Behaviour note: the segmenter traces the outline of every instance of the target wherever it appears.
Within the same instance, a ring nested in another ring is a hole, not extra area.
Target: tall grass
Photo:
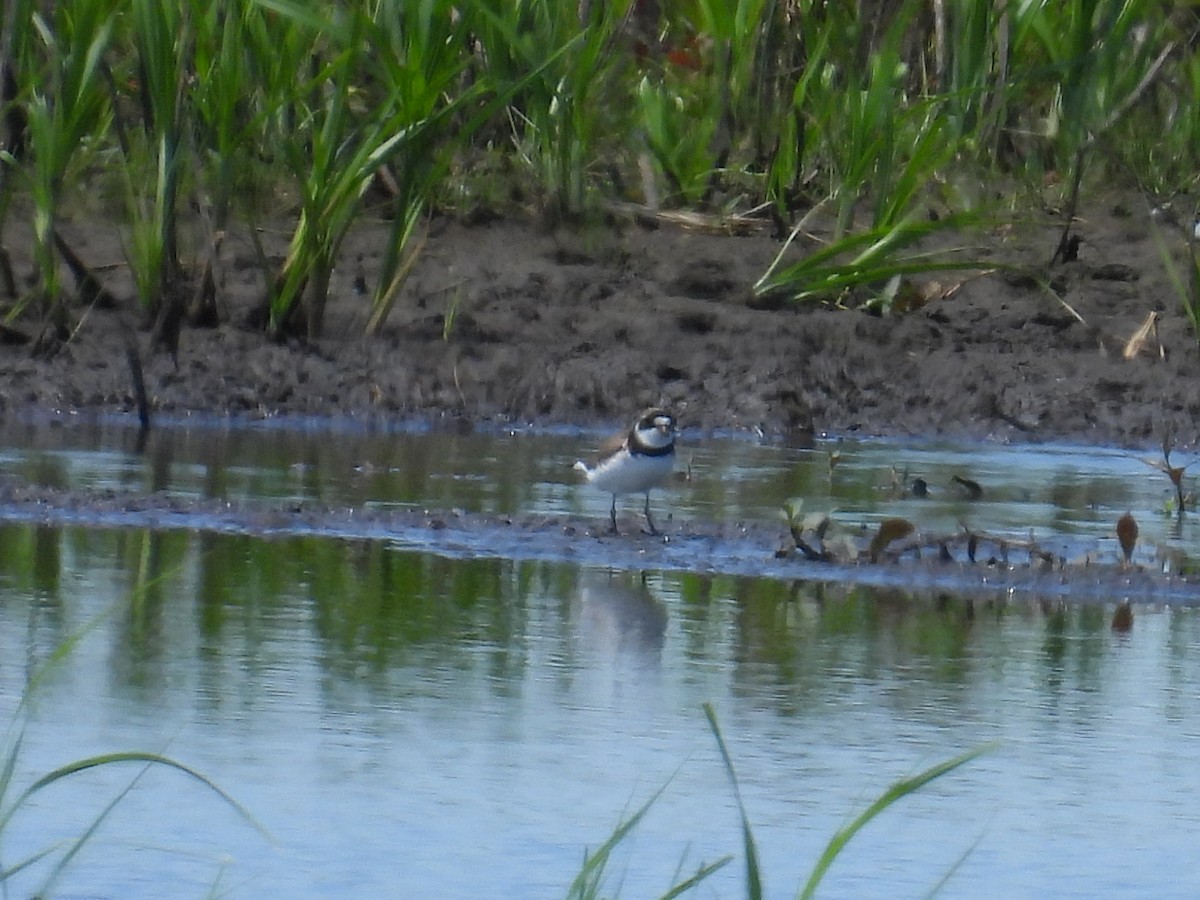
[[[320,338],[328,292],[338,249],[359,210],[360,203],[373,178],[402,140],[408,119],[395,97],[359,94],[359,84],[369,84],[373,76],[375,26],[365,8],[340,8],[328,19],[307,5],[272,1],[262,4],[279,13],[284,32],[301,37],[285,42],[300,51],[290,65],[295,86],[279,99],[294,124],[278,133],[279,150],[299,191],[300,209],[288,252],[270,298],[270,329],[279,334],[286,326],[286,319],[303,295],[304,333],[311,339]]]
[[[671,77],[682,77],[669,71],[660,81],[645,75],[638,86],[638,110],[647,145],[660,174],[669,183],[670,191],[665,199],[671,205],[695,206],[702,203],[717,172],[718,162],[714,142],[718,125],[705,98],[689,96],[672,88]],[[659,193],[656,189],[652,203],[657,206]]]
[[[256,46],[265,51],[264,11],[254,4],[225,0],[216,0],[201,11],[193,10],[192,21],[196,34],[190,89],[191,114],[187,123],[192,170],[204,234],[203,260],[188,312],[192,322],[213,325],[218,319],[216,290],[218,254],[231,221],[240,188],[249,190],[253,198],[253,174],[260,163],[256,153],[264,127],[261,112],[261,90],[251,76],[252,61],[264,54],[252,52]],[[252,214],[252,203],[246,203],[241,211]]]
[[[318,338],[343,240],[363,217],[384,214],[393,225],[377,283],[367,292],[366,329],[381,329],[422,245],[422,223],[432,210],[453,205],[472,179],[497,180],[512,172],[535,185],[534,201],[551,221],[578,220],[619,200],[680,207],[707,214],[763,215],[783,237],[817,207],[831,216],[839,280],[868,284],[892,267],[892,278],[936,263],[924,251],[929,208],[938,207],[939,230],[967,228],[983,189],[956,195],[953,184],[1061,185],[1068,214],[1089,177],[1109,181],[1115,175],[1162,198],[1195,189],[1200,163],[1200,69],[1192,52],[1200,27],[1194,4],[1156,0],[1081,0],[981,3],[970,0],[888,0],[870,5],[774,0],[547,3],[254,0],[248,3],[184,1],[169,8],[142,0],[73,0],[51,5],[15,0],[5,6],[0,42],[7,74],[4,117],[11,130],[0,197],[0,228],[13,190],[25,192],[36,246],[38,289],[8,311],[15,316],[33,298],[61,332],[70,324],[60,282],[55,228],[66,196],[110,195],[114,173],[128,202],[123,229],[136,291],[147,312],[177,319],[182,288],[194,286],[213,317],[215,285],[211,270],[221,233],[282,212],[293,226],[283,265],[264,273],[268,331]],[[797,299],[830,298],[809,266],[792,270],[790,260],[765,275],[761,286]],[[180,222],[203,210],[201,247],[189,258]],[[472,163],[483,157],[505,161],[482,172]]]
[[[543,3],[536,0],[488,0],[479,4],[478,34],[484,70],[497,85],[523,81],[529,71],[538,73],[515,92],[505,111],[509,123],[511,144],[517,159],[537,177],[545,192],[547,213],[557,219],[575,219],[583,214],[599,166],[603,148],[620,151],[620,144],[612,136],[629,133],[628,93],[631,59],[618,44],[619,29],[631,7],[631,0],[581,3]]]
[[[416,228],[448,165],[447,154],[481,123],[471,110],[486,90],[486,82],[463,83],[471,38],[466,19],[449,0],[431,0],[425,3],[346,6],[326,18],[310,7],[282,0],[257,0],[283,17],[289,32],[306,34],[304,56],[295,65],[311,72],[285,100],[295,127],[278,135],[279,146],[302,199],[299,218],[271,299],[271,329],[280,332],[298,299],[303,298],[307,338],[320,338],[330,280],[342,240],[362,211],[363,198],[372,185],[380,182],[391,195],[393,228],[379,283],[373,292],[369,331],[379,328],[411,263]],[[536,78],[541,70],[535,67],[526,79]]]
[[[698,0],[685,6],[684,18],[692,27],[668,29],[662,42],[652,50],[638,89],[642,129],[655,160],[674,190],[673,202],[694,206],[744,199],[745,183],[741,166],[761,167],[787,124],[781,87],[788,79],[785,34],[790,26],[783,5],[771,0],[741,0],[733,3]]]
[[[179,271],[177,218],[181,171],[186,151],[186,127],[191,117],[186,107],[192,50],[195,40],[189,7],[146,0],[131,0],[130,14],[136,57],[136,80],[140,103],[141,127],[125,137],[124,147],[129,158],[132,212],[129,245],[130,262],[140,304],[156,315],[156,339],[174,349],[183,301],[174,283]],[[153,177],[144,182],[141,177],[148,170]]]
[[[59,273],[57,224],[69,172],[84,151],[96,151],[107,137],[111,116],[100,73],[102,58],[112,38],[117,16],[112,9],[94,0],[67,0],[53,5],[46,18],[34,3],[15,3],[13,58],[9,61],[16,71],[28,128],[28,160],[19,160],[9,154],[5,160],[22,174],[32,206],[32,225],[38,282],[33,298],[57,338],[66,335],[67,319]]]

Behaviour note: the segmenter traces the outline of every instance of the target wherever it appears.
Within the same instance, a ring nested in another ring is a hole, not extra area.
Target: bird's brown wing
[[[592,463],[594,464],[620,450],[627,440],[627,435],[624,433],[619,433],[611,436],[600,445],[591,459]]]

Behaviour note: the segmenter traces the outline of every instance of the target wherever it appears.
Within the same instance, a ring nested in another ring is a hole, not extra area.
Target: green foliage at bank
[[[1089,181],[1139,187],[1153,206],[1194,191],[1200,168],[1200,9],[1184,0],[862,0],[850,4],[808,0],[592,0],[563,4],[516,0],[184,1],[70,0],[48,5],[16,0],[5,7],[0,37],[3,132],[0,172],[0,234],[16,222],[32,231],[37,259],[32,288],[0,266],[7,321],[32,312],[60,339],[78,323],[76,303],[103,300],[103,291],[57,227],[69,209],[116,216],[138,300],[160,346],[173,348],[182,321],[211,322],[219,316],[213,270],[227,228],[253,229],[266,215],[292,223],[286,259],[276,267],[260,252],[265,297],[260,321],[269,333],[320,336],[332,272],[344,237],[363,216],[386,217],[392,228],[381,270],[366,291],[368,331],[382,326],[423,245],[423,224],[433,212],[526,214],[566,223],[633,208],[645,216],[685,209],[716,227],[762,226],[794,241],[817,214],[829,227],[820,255],[784,253],[753,289],[758,293],[838,302],[855,284],[892,284],[876,297],[896,302],[901,278],[914,272],[977,266],[961,253],[929,254],[929,233],[961,229],[1044,202],[1047,189],[1069,213]]]

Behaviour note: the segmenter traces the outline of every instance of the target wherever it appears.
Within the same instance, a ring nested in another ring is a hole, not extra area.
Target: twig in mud
[[[158,312],[151,330],[151,345],[156,349],[165,349],[170,354],[176,371],[178,371],[178,345],[185,311],[182,294],[183,286],[175,283],[169,283],[165,285]]]
[[[461,407],[465,412],[468,406],[460,381],[458,364],[456,360],[452,370],[453,382],[460,401]]]
[[[1027,540],[974,531],[961,522],[957,533],[937,534],[920,533],[906,520],[886,520],[867,548],[855,540],[826,544],[825,535],[830,522],[825,516],[818,529],[791,516],[788,525],[795,548],[809,562],[876,565],[887,562],[894,562],[909,554],[921,559],[925,551],[930,551],[941,564],[949,564],[957,561],[952,549],[965,548],[966,563],[989,566],[1010,564],[1010,553],[1014,551],[1029,553],[1029,567],[1049,571],[1066,566],[1066,560],[1041,547],[1031,533]],[[994,545],[991,555],[981,558],[980,547],[986,544]],[[805,538],[804,532],[813,532],[815,541]]]
[[[119,304],[117,298],[105,289],[99,280],[65,240],[57,229],[53,229],[53,238],[56,246],[73,277],[80,300],[83,304],[107,309],[116,308]]]
[[[0,283],[6,296],[12,299],[18,298],[18,291],[15,276],[13,270],[10,256],[6,248],[0,246]]]
[[[130,371],[142,434],[149,431],[151,423],[149,402],[145,385],[144,374],[140,356],[132,330],[123,327],[122,333],[126,358]]]
[[[1168,428],[1164,432],[1161,446],[1163,457],[1162,461],[1147,459],[1141,460],[1146,464],[1165,473],[1175,489],[1177,506],[1176,515],[1180,520],[1184,516],[1186,505],[1191,496],[1185,492],[1183,485],[1183,477],[1189,465],[1172,466],[1170,459],[1174,437],[1172,429]]]
[[[1086,147],[1080,146],[1076,151],[1073,169],[1071,189],[1065,211],[1065,222],[1060,238],[1050,259],[1048,265],[1052,268],[1058,261],[1069,262],[1077,258],[1079,238],[1070,234],[1075,221],[1083,172],[1083,166]]]

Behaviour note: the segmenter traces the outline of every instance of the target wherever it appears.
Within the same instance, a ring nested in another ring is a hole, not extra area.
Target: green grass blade
[[[592,900],[599,897],[607,865],[613,852],[629,835],[658,800],[672,780],[673,776],[629,817],[622,820],[600,847],[590,853],[585,853],[583,865],[572,882],[566,895],[569,900]],[[693,889],[731,861],[732,857],[724,857],[711,864],[701,864],[692,875],[674,885],[662,896],[663,900],[676,897]]]
[[[693,875],[676,885],[662,896],[661,900],[671,900],[695,888],[708,878],[733,860],[733,856],[726,856],[711,864],[701,865]]]
[[[319,4],[291,2],[287,0],[253,0],[257,6],[270,10],[305,26],[315,32],[330,31],[344,27],[344,23],[339,16],[330,17],[327,13],[329,9]]]
[[[914,776],[897,781],[864,811],[848,824],[836,832],[829,842],[800,893],[800,898],[811,898],[828,870],[851,839],[878,815],[900,800],[935,780],[970,762],[991,749],[991,744],[967,752],[923,771]]]
[[[567,896],[568,900],[588,900],[597,896],[606,865],[613,851],[629,834],[644,817],[666,788],[665,784],[628,818],[621,821],[607,839],[593,852],[585,854],[584,864],[568,889]]]
[[[905,249],[935,234],[965,228],[981,221],[975,213],[960,213],[935,221],[912,217],[899,223],[845,235],[790,264],[782,264],[782,251],[752,288],[756,296],[783,293],[797,300],[820,297],[861,284],[869,284],[897,276],[948,270],[984,270],[998,267],[994,261],[961,259],[960,250],[916,251],[904,253]]]
[[[727,773],[730,779],[741,821],[743,847],[746,859],[746,886],[747,896],[753,900],[759,900],[763,895],[762,881],[758,853],[752,830],[742,798],[740,788],[732,761],[718,723],[715,711],[710,703],[704,703],[703,709],[719,749]]]
[[[159,754],[136,751],[124,751],[91,756],[62,765],[43,775],[27,787],[17,798],[4,817],[0,819],[0,835],[13,814],[25,802],[42,790],[64,779],[94,768],[126,763],[139,763],[161,766],[181,772],[211,790],[261,834],[269,838],[268,832],[245,807],[201,772],[171,758]]]
[[[49,856],[58,849],[58,845],[53,844],[34,853],[11,866],[0,866],[0,886],[6,886],[7,880],[15,876],[22,871],[36,864]],[[4,895],[7,896],[7,890]]]
[[[966,861],[975,851],[983,839],[983,832],[967,846],[959,856],[933,887],[924,896],[931,898],[937,896],[945,887]]]
[[[40,792],[73,776],[98,768],[131,763],[140,764],[141,770],[116,796],[105,805],[80,834],[70,841],[55,843],[11,865],[0,863],[0,887],[15,875],[66,847],[65,852],[55,861],[38,896],[50,896],[56,881],[93,837],[118,805],[150,768],[163,767],[180,772],[215,793],[245,821],[270,841],[270,835],[248,810],[206,776],[189,766],[161,754],[136,751],[107,753],[79,759],[57,767],[37,778],[10,801],[17,764],[23,746],[25,725],[41,679],[72,652],[82,639],[93,631],[101,621],[111,616],[114,606],[128,602],[136,608],[149,587],[168,577],[166,572],[147,578],[146,573],[139,568],[136,587],[130,601],[117,600],[59,644],[48,658],[35,668],[29,676],[13,721],[9,727],[10,736],[0,766],[0,837],[7,833],[15,816]]]
[[[55,884],[71,862],[96,833],[121,801],[126,797],[150,766],[148,763],[122,790],[118,792],[94,818],[85,830],[72,841],[63,856],[58,859],[38,892],[38,896],[45,897],[53,896]]]
[[[0,805],[7,794],[12,781],[16,763],[24,737],[23,729],[17,731],[5,752],[2,771],[0,771]]]

